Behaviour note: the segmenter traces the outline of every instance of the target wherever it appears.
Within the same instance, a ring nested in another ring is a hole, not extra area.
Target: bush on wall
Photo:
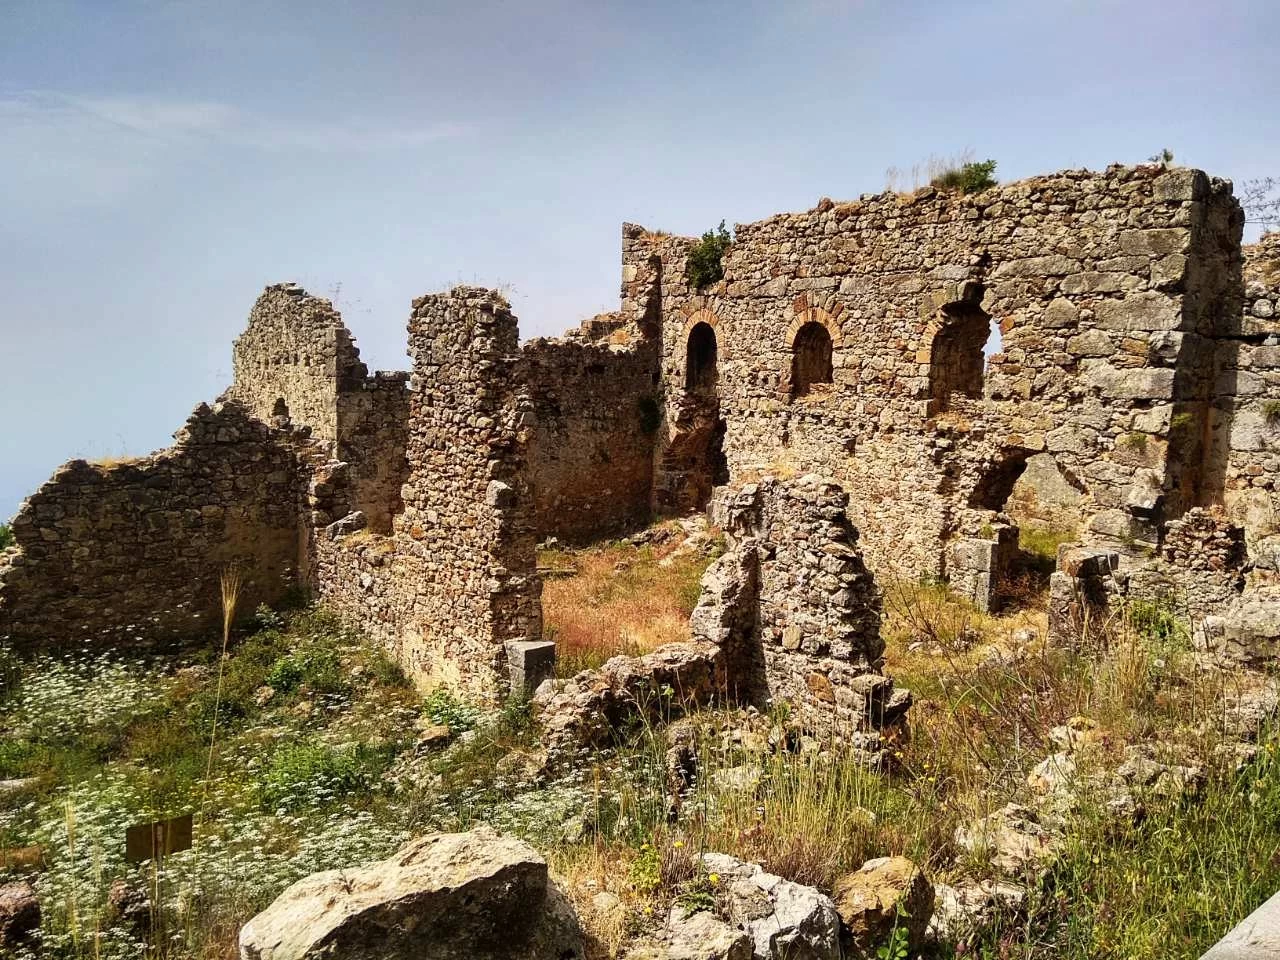
[[[699,241],[692,246],[689,252],[685,269],[685,277],[693,288],[700,288],[724,278],[722,259],[725,252],[733,240],[722,219],[716,230],[705,232]]]

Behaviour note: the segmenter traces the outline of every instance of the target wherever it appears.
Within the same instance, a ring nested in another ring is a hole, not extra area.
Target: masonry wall
[[[49,646],[132,645],[157,638],[189,638],[214,633],[220,624],[220,576],[230,566],[241,572],[240,612],[252,611],[259,602],[275,603],[288,587],[306,574],[300,511],[303,477],[296,454],[281,437],[231,403],[197,407],[171,448],[150,457],[111,465],[93,465],[81,459],[69,462],[24,503],[12,524],[18,548],[0,559],[0,636]]]
[[[246,329],[233,345],[234,382],[227,395],[243,404],[252,415],[268,423],[283,412],[296,425],[309,427],[315,438],[336,442],[339,435],[338,392],[360,386],[367,373],[350,333],[330,301],[309,295],[303,288],[291,283],[268,286],[253,306]]]
[[[312,438],[329,444],[331,455],[348,464],[345,485],[348,509],[365,513],[370,529],[389,534],[392,518],[401,508],[400,490],[407,476],[408,373],[375,373],[370,377],[352,335],[329,300],[313,296],[295,284],[269,285],[252,308],[245,332],[236,340],[233,348],[234,382],[226,394],[244,405],[255,417],[274,426],[307,432]]]
[[[1239,213],[1226,185],[1197,171],[1155,166],[1062,172],[959,198],[927,189],[912,196],[885,194],[738,226],[721,283],[691,291],[683,277],[688,238],[652,237],[633,227],[632,242],[662,260],[663,446],[672,446],[685,397],[687,338],[699,322],[714,327],[719,349],[716,400],[725,425],[724,455],[735,483],[764,470],[816,471],[837,479],[851,495],[850,512],[872,569],[915,576],[948,573],[948,540],[981,536],[1005,505],[1029,458],[1046,452],[1080,490],[1085,539],[1136,557],[1158,544],[1160,520],[1189,506],[1200,478],[1170,467],[1167,451],[1172,419],[1186,408],[1197,431],[1206,406],[1205,372],[1213,363],[1205,327],[1231,286],[1230,237]],[[792,380],[793,348],[803,327],[821,325],[832,343],[832,381],[797,397]],[[976,396],[954,367],[989,317],[1001,327],[1004,348],[988,365]],[[660,453],[656,489],[672,488]]]
[[[522,348],[521,376],[533,405],[536,420],[529,449],[529,464],[539,537],[552,536],[571,543],[583,543],[634,530],[649,520],[653,473],[653,445],[660,418],[656,386],[657,355],[653,345],[642,340],[621,314],[588,321],[574,337],[533,340]]]
[[[1280,475],[1280,234],[1272,234],[1261,242],[1244,249],[1243,298],[1233,324],[1219,339],[1218,372],[1212,415],[1214,450],[1221,459],[1221,495],[1231,519],[1244,530],[1250,559],[1259,574],[1274,577],[1280,568],[1280,489],[1276,486]]]
[[[520,388],[517,375],[520,358],[516,320],[502,296],[480,288],[458,287],[448,293],[417,298],[408,327],[415,388],[409,392],[408,463],[402,509],[394,518],[391,536],[337,526],[316,532],[318,584],[322,596],[389,646],[410,675],[424,685],[449,684],[493,701],[507,691],[506,642],[537,638],[541,633],[540,581],[536,573],[533,499],[527,478],[526,450],[533,421],[533,404]]]

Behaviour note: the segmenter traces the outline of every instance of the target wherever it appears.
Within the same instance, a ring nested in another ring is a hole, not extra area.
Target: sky
[[[1274,0],[1000,0],[957,3],[887,0],[429,2],[290,0],[0,0],[0,521],[68,458],[140,455],[165,446],[198,401],[214,399],[231,381],[231,345],[263,285],[290,279],[335,300],[371,369],[406,369],[404,328],[412,297],[463,282],[501,287],[512,300],[524,336],[553,335],[618,303],[621,222],[695,235],[725,219],[731,224],[884,189],[889,168],[909,171],[934,156],[994,157],[1005,181],[1063,168],[1141,161],[1167,146],[1179,161],[1237,181],[1280,172],[1280,76],[1274,66],[1280,7]]]

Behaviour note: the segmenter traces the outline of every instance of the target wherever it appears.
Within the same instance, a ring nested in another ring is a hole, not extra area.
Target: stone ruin
[[[242,610],[301,586],[382,641],[417,682],[450,684],[491,700],[546,677],[554,652],[543,638],[535,544],[549,535],[571,544],[634,530],[656,515],[706,509],[729,533],[731,552],[710,571],[689,644],[707,655],[698,683],[743,697],[780,696],[829,717],[876,707],[889,718],[902,699],[879,674],[877,577],[942,578],[983,609],[998,606],[1016,571],[1022,533],[1039,526],[1065,538],[1051,582],[1051,627],[1063,637],[1079,636],[1129,597],[1171,598],[1196,619],[1225,615],[1274,581],[1280,560],[1280,242],[1241,248],[1243,216],[1229,183],[1192,169],[1151,165],[1053,173],[963,197],[927,188],[910,195],[885,193],[738,226],[719,281],[695,290],[684,275],[693,239],[623,225],[621,309],[589,320],[562,338],[519,342],[516,318],[500,294],[467,286],[414,300],[408,326],[409,372],[370,374],[333,305],[289,283],[266,289],[234,347],[234,382],[215,405],[198,407],[170,450],[114,466],[71,461],[25,502],[12,525],[17,544],[0,558],[0,636],[35,645],[127,644],[202,634],[218,617],[218,575],[231,564],[244,572]],[[627,687],[627,667],[579,694]]]

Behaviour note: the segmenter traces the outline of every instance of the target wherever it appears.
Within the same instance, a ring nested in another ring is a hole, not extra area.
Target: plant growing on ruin
[[[1147,163],[1168,165],[1172,163],[1174,159],[1174,152],[1166,146],[1149,157]]]
[[[0,524],[0,550],[3,550],[14,544],[14,537],[11,528],[6,524]]]
[[[984,161],[971,161],[943,171],[932,178],[931,185],[939,189],[959,192],[963,195],[979,193],[998,185],[994,175],[997,164],[996,160],[988,159]]]
[[[685,276],[690,285],[696,289],[721,280],[724,275],[722,260],[725,253],[732,242],[732,237],[723,219],[715,231],[707,231],[689,250],[685,270]]]
[[[1263,414],[1267,423],[1273,425],[1280,422],[1280,400],[1271,399],[1264,401],[1262,408]]]

